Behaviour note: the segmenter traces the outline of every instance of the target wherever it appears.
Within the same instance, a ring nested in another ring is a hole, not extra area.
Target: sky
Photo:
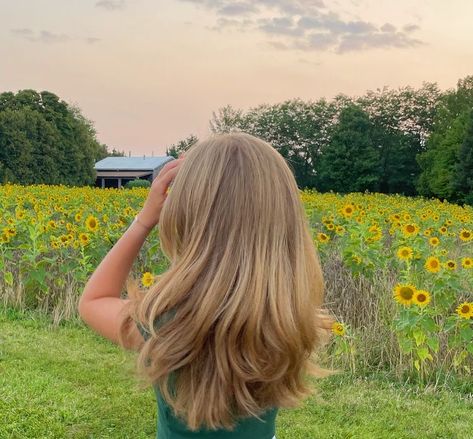
[[[200,138],[209,135],[209,122],[214,112],[227,105],[246,110],[261,104],[274,104],[289,99],[316,100],[323,97],[330,99],[340,93],[357,96],[378,88],[419,87],[425,82],[437,82],[441,89],[455,88],[457,80],[473,73],[473,0],[237,0],[0,0],[2,23],[0,30],[0,92],[25,89],[48,90],[81,109],[84,116],[93,121],[100,142],[131,155],[164,155],[167,147],[193,134]]]

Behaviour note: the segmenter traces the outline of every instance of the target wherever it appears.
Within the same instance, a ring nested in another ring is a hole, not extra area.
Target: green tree
[[[175,144],[172,144],[168,149],[167,147],[165,155],[171,156],[177,159],[181,153],[185,152],[186,151],[193,145],[198,141],[198,138],[194,135],[192,134],[185,139],[180,141]]]
[[[455,173],[453,181],[453,186],[456,192],[456,197],[458,201],[469,204],[473,206],[473,108],[469,114],[468,123],[464,140],[459,150],[455,168]]]
[[[432,132],[426,144],[426,150],[419,154],[416,158],[419,164],[421,171],[416,183],[416,187],[420,195],[429,197],[434,196],[455,202],[462,200],[462,195],[457,193],[456,180],[457,165],[460,148],[466,136],[470,112],[473,107],[473,76],[469,76],[458,81],[456,89],[447,91],[439,101],[435,117],[433,123]]]
[[[295,99],[273,105],[263,104],[251,109],[245,113],[228,106],[219,110],[218,114],[214,114],[210,124],[211,131],[215,133],[224,133],[236,130],[248,133],[267,141],[282,155],[294,173],[299,188],[314,187],[316,177],[315,166],[318,160],[323,146],[330,139],[330,130],[337,110],[336,106],[323,99],[316,102],[305,102],[299,99]]]
[[[425,150],[425,143],[431,132],[434,119],[439,101],[442,95],[436,83],[424,83],[421,88],[403,87],[394,90],[386,87],[375,92],[369,91],[355,101],[368,113],[376,131],[375,140],[380,150],[381,170],[380,191],[384,193],[402,193],[406,195],[416,195],[415,183],[421,171],[416,159],[416,156]]]
[[[3,150],[0,156],[0,177],[2,181],[75,185],[84,185],[93,184],[95,180],[94,164],[107,149],[96,140],[96,133],[92,123],[82,115],[78,108],[68,104],[53,93],[45,91],[39,93],[33,90],[22,90],[15,94],[10,92],[0,94],[0,144]]]
[[[18,183],[32,184],[38,182],[52,184],[61,182],[59,165],[62,161],[61,151],[59,147],[60,137],[57,129],[46,121],[42,114],[27,107],[21,110],[8,110],[0,112],[0,162],[2,166],[2,173],[0,180],[4,183],[8,181]]]
[[[333,190],[340,193],[357,192],[368,190],[374,192],[379,190],[380,172],[380,153],[373,139],[374,127],[365,111],[356,105],[352,104],[341,111],[338,123],[334,129],[331,140],[322,152],[322,156],[319,163],[318,176],[318,186],[323,190]]]

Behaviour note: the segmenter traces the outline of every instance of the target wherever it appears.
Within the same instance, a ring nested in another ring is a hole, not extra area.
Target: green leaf
[[[420,369],[420,365],[419,360],[415,360],[414,363],[414,365],[418,372]]]
[[[399,337],[398,340],[401,351],[406,354],[411,352],[413,348],[413,343],[412,339],[405,337]]]
[[[469,353],[473,355],[473,345],[471,342],[469,345],[468,343],[466,348]]]
[[[439,342],[438,338],[434,337],[428,337],[426,340],[427,345],[429,346],[431,350],[437,353],[439,350]]]
[[[448,332],[449,331],[455,327],[457,323],[457,319],[456,316],[452,316],[447,319],[447,322],[444,327],[444,330]]]
[[[460,329],[460,334],[463,341],[467,342],[467,343],[471,341],[473,337],[473,329],[469,327],[464,327]]]
[[[420,359],[423,361],[427,358],[428,358],[430,354],[427,346],[420,346],[422,347],[418,347],[416,351]]]
[[[426,330],[427,331],[434,332],[438,329],[436,324],[432,317],[430,316],[425,315],[421,321],[420,321],[422,328]]]
[[[418,329],[414,329],[413,331],[413,335],[415,339],[417,347],[418,346],[424,343],[426,337],[424,332],[422,330]]]

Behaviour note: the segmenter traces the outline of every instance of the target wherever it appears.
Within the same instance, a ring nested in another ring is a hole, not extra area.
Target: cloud
[[[257,12],[259,10],[252,4],[241,2],[236,2],[238,3],[227,4],[218,9],[217,14],[220,15],[230,16],[247,15]]]
[[[57,34],[49,31],[43,30],[36,32],[31,29],[25,28],[20,29],[12,29],[11,32],[15,35],[28,41],[33,42],[40,42],[48,44],[52,44],[64,42],[68,41],[72,38],[65,34]]]
[[[37,37],[37,41],[43,42],[49,44],[51,44],[63,42],[70,40],[70,36],[63,34],[57,34],[47,31],[41,30],[43,31],[40,31]]]
[[[414,24],[410,24],[403,26],[403,31],[408,33],[413,32],[419,29],[419,26]]]
[[[212,30],[221,31],[225,28],[235,28],[245,31],[254,31],[259,32],[268,37],[270,46],[281,50],[330,51],[341,54],[352,51],[360,51],[379,48],[402,48],[415,47],[424,43],[411,35],[420,28],[413,24],[406,24],[398,30],[396,26],[386,22],[381,26],[369,21],[344,19],[336,12],[328,8],[323,0],[260,0],[256,2],[249,0],[179,0],[183,2],[190,3],[213,12],[216,17],[216,25],[208,28]]]
[[[89,44],[94,44],[102,40],[100,38],[92,37],[88,37],[84,39],[86,40],[85,41]]]
[[[122,9],[125,7],[125,0],[101,0],[96,2],[95,6],[101,8],[111,11]]]
[[[98,38],[94,37],[78,38],[74,38],[68,35],[56,33],[45,30],[37,31],[27,28],[21,28],[17,29],[11,29],[11,33],[17,37],[25,40],[31,42],[37,42],[47,44],[51,44],[62,43],[78,39],[84,41],[89,44],[93,44],[101,40]]]
[[[389,47],[394,48],[402,48],[418,46],[423,44],[421,40],[414,39],[400,32],[377,32],[368,34],[345,36],[342,38],[337,48],[337,53],[343,53],[353,51],[357,51],[372,48],[385,48]]]
[[[34,32],[30,29],[26,28],[23,28],[19,29],[11,29],[11,32],[16,35],[22,37],[29,37],[33,36]]]

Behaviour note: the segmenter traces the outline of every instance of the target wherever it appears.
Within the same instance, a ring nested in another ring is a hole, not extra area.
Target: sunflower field
[[[325,297],[326,307],[337,320],[332,327],[333,336],[328,349],[332,366],[354,370],[361,368],[396,370],[396,374],[411,373],[421,378],[439,370],[469,375],[473,366],[473,207],[462,207],[435,199],[411,198],[395,195],[353,193],[346,195],[301,191],[300,195],[323,267],[326,286]],[[4,306],[40,309],[52,316],[54,323],[77,316],[78,299],[89,276],[131,223],[143,204],[148,192],[145,187],[126,190],[41,185],[25,186],[7,184],[0,187],[0,302]],[[143,287],[149,287],[160,273],[167,269],[168,263],[160,250],[158,232],[156,228],[147,239],[133,267],[133,274],[141,279]]]

